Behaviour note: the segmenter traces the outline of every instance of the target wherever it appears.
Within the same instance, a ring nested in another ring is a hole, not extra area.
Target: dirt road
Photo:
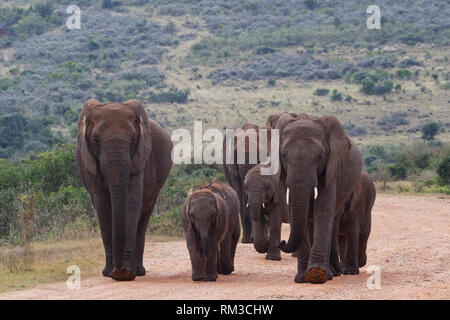
[[[450,299],[450,198],[379,195],[374,208],[372,231],[368,246],[368,263],[357,276],[341,276],[320,285],[294,283],[293,279],[296,272],[296,260],[289,255],[282,253],[282,261],[266,261],[263,254],[257,254],[252,245],[239,244],[235,264],[235,272],[228,276],[220,275],[216,283],[192,282],[190,276],[191,270],[188,252],[184,241],[152,243],[146,247],[145,262],[148,274],[132,282],[116,282],[100,275],[88,278],[82,278],[80,290],[68,290],[65,283],[56,283],[26,290],[11,292],[0,295],[0,299],[193,299]],[[367,266],[375,265],[381,268],[381,289],[367,289],[367,279],[371,276],[367,271]],[[284,225],[282,238],[287,239],[289,232],[289,225]]]

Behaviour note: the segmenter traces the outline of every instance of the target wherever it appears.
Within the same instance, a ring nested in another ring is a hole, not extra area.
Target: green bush
[[[371,79],[365,78],[362,82],[362,91],[364,94],[371,95],[375,92],[374,91],[375,84]]]
[[[313,94],[317,96],[324,96],[328,94],[329,93],[329,89],[325,88],[318,88],[318,90],[317,88]]]
[[[333,89],[331,97],[330,96],[331,101],[341,101],[343,100],[342,95],[341,93],[338,93],[337,89]]]
[[[411,79],[412,75],[412,73],[407,69],[398,69],[396,73],[396,77],[400,79]]]
[[[433,122],[429,122],[423,125],[421,129],[422,135],[422,139],[429,141],[434,139],[434,138],[439,131],[440,126],[437,122],[431,121]]]
[[[0,78],[0,91],[5,91],[12,87],[13,85],[12,80],[8,78]]]
[[[444,184],[450,185],[450,154],[448,154],[444,156],[444,157],[440,162],[438,166],[437,173]]]

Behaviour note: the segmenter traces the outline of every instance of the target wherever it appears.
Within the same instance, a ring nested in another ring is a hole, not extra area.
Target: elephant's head
[[[278,187],[283,190],[289,210],[291,231],[288,243],[282,241],[279,248],[285,252],[293,252],[297,250],[306,232],[306,224],[310,207],[317,201],[321,201],[321,190],[329,188],[337,179],[340,169],[348,154],[351,145],[348,137],[338,120],[332,116],[326,116],[319,118],[312,117],[305,115],[299,115],[295,118],[285,114],[281,116],[276,126],[280,131],[280,170],[276,179]],[[325,198],[329,195],[322,195]]]
[[[221,221],[226,217],[220,212],[225,209],[225,204],[221,198],[213,192],[208,189],[201,189],[203,190],[194,191],[186,201],[183,210],[183,216],[187,221],[188,229],[192,228],[199,237],[201,241],[203,250],[202,252],[203,256],[208,257],[209,255],[209,243],[212,236],[221,237],[218,234],[217,226],[225,222]]]
[[[130,100],[124,103],[110,103],[102,104],[95,100],[91,99],[84,106],[78,122],[78,141],[82,163],[85,171],[96,179],[108,189],[111,201],[112,214],[113,250],[113,278],[120,280],[130,280],[134,278],[133,270],[124,270],[124,255],[129,259],[134,256],[136,232],[138,217],[130,216],[128,210],[129,196],[136,196],[128,194],[129,188],[130,176],[141,174],[151,151],[151,134],[148,116],[137,100]],[[133,242],[127,238],[134,238]]]
[[[245,190],[247,197],[247,201],[246,205],[250,210],[251,217],[253,222],[254,238],[254,247],[259,253],[263,253],[267,252],[268,246],[268,237],[266,225],[266,220],[264,213],[266,208],[269,210],[275,200],[275,196],[272,181],[272,177],[268,175],[261,175],[261,166],[270,166],[267,164],[259,164],[252,168],[245,177],[244,184]]]

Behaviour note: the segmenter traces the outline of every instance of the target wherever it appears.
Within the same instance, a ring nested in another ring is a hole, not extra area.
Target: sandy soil
[[[117,282],[100,275],[88,278],[82,278],[80,290],[68,290],[64,282],[1,294],[0,299],[450,299],[450,273],[449,269],[450,255],[450,198],[385,195],[378,195],[373,214],[372,231],[368,246],[368,263],[357,276],[341,276],[320,285],[294,283],[293,279],[296,272],[296,259],[286,254],[282,254],[282,261],[266,261],[263,254],[257,254],[252,245],[239,244],[235,264],[235,272],[227,276],[220,275],[216,283],[191,282],[191,270],[188,252],[184,241],[152,243],[146,247],[145,262],[148,274],[132,282]],[[371,264],[381,268],[381,289],[369,289],[366,283],[370,275],[366,270]],[[289,232],[289,226],[284,224],[282,238],[287,239]]]

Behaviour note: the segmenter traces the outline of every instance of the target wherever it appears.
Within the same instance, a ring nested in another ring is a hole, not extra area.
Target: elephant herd
[[[295,282],[323,283],[342,274],[359,274],[359,268],[366,264],[366,248],[371,226],[371,212],[375,199],[375,187],[369,176],[362,168],[361,153],[334,116],[316,117],[285,112],[268,117],[266,125],[262,127],[246,122],[236,133],[233,153],[236,159],[236,136],[251,131],[267,130],[269,159],[279,159],[279,169],[272,175],[261,174],[270,164],[259,158],[252,164],[247,154],[254,142],[259,149],[261,144],[245,137],[245,164],[223,164],[225,177],[229,184],[215,179],[195,188],[188,196],[182,208],[182,220],[192,266],[192,281],[215,281],[218,274],[229,274],[234,271],[234,259],[242,228],[242,243],[252,243],[257,252],[266,254],[267,260],[281,260],[280,251],[293,254],[299,262]],[[146,273],[143,263],[145,232],[158,195],[169,174],[172,164],[171,154],[173,145],[168,133],[155,122],[149,118],[141,104],[135,100],[119,103],[101,103],[91,98],[84,106],[79,117],[76,162],[81,179],[89,193],[98,216],[106,259],[103,275],[118,280],[131,280]],[[275,128],[279,132],[279,151],[271,154],[270,141]],[[281,241],[282,222],[290,224],[289,241]]]

